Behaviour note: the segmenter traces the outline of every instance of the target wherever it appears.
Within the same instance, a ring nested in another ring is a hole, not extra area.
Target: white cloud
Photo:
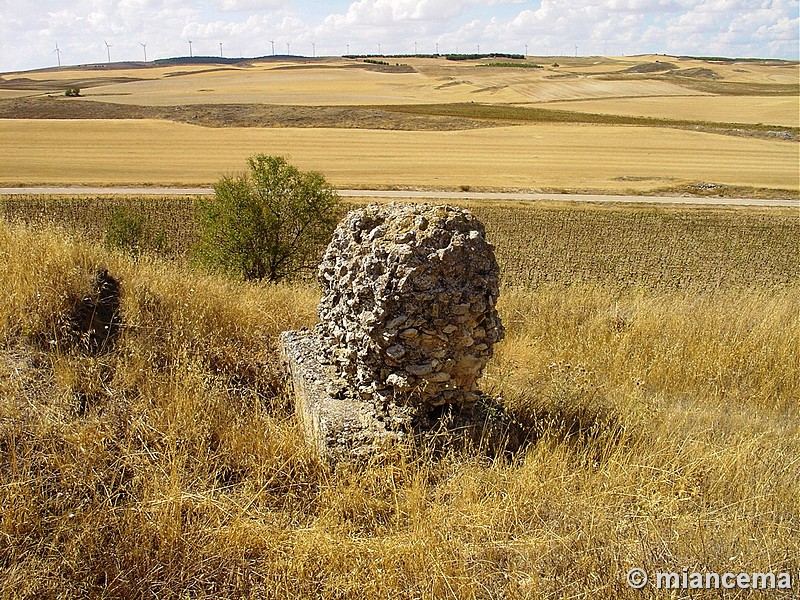
[[[463,14],[473,7],[485,7],[503,4],[518,4],[521,0],[357,0],[349,5],[346,12],[342,14],[332,14],[328,17],[328,21],[351,25],[376,25],[385,26],[389,23],[394,23],[414,21],[428,21],[445,22]]]
[[[138,60],[143,54],[138,42],[147,42],[149,59],[188,54],[187,36],[194,38],[196,54],[218,54],[220,41],[231,55],[262,55],[270,48],[269,40],[276,40],[276,52],[283,52],[288,41],[293,52],[311,54],[311,41],[316,43],[317,54],[345,52],[347,43],[353,53],[375,52],[380,42],[384,53],[412,52],[417,41],[420,52],[432,52],[437,42],[441,52],[476,51],[478,43],[484,51],[521,51],[526,43],[531,53],[573,53],[576,44],[581,54],[659,52],[682,54],[757,55],[798,58],[798,0],[546,0],[522,2],[515,0],[242,0],[73,0],[69,3],[43,0],[33,3],[0,0],[0,70],[42,67],[55,63],[53,50],[57,41],[65,63],[103,62],[108,58],[102,40],[112,43],[112,60]]]
[[[510,41],[517,47],[522,43],[529,44],[532,52],[573,54],[576,44],[581,54],[661,52],[704,54],[740,55],[744,47],[749,55],[758,54],[758,48],[762,48],[764,55],[797,57],[798,20],[790,16],[797,13],[797,1],[780,0],[573,0],[569,2],[543,0],[537,9],[525,9],[504,23],[485,23],[483,32],[477,33],[474,27],[462,28],[458,33],[486,43],[492,40],[502,39]]]
[[[748,0],[705,0],[694,3],[690,8],[665,24],[663,40],[667,52],[698,54],[715,54],[737,56],[771,56],[798,57],[798,33],[800,19],[790,17],[797,14],[798,3],[790,1]]]
[[[287,7],[291,4],[291,0],[215,0],[214,4],[217,9],[223,12],[244,12],[261,11]]]

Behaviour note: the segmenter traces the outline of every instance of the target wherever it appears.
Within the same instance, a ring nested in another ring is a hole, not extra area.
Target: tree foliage
[[[246,280],[259,279],[274,281],[297,276],[307,269],[315,267],[321,250],[329,240],[338,220],[338,196],[319,172],[301,172],[282,157],[259,154],[248,158],[249,172],[222,177],[214,187],[215,193],[213,200],[201,202],[199,212],[200,238],[195,250],[195,258],[202,265]]]

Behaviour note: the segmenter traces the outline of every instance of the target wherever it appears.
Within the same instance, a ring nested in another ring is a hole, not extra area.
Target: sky
[[[799,59],[800,2],[796,0],[201,0],[190,2],[179,0],[0,0],[0,72],[32,69],[62,65],[126,61],[186,56],[254,57],[274,54],[323,55],[499,52],[549,56],[626,55],[652,53],[679,55]]]

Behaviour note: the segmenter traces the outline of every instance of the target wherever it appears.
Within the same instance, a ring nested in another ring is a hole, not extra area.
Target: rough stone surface
[[[499,270],[491,244],[487,242],[483,225],[467,210],[446,206],[388,204],[372,205],[350,212],[335,231],[318,270],[324,293],[318,307],[319,323],[312,331],[284,332],[279,340],[295,391],[297,412],[305,427],[307,435],[322,456],[331,457],[372,455],[387,444],[413,434],[417,439],[434,439],[455,428],[472,438],[490,431],[498,446],[511,430],[510,420],[499,405],[479,392],[477,382],[497,343],[505,334],[495,307],[499,292]]]
[[[476,400],[477,381],[492,352],[493,345],[503,338],[504,331],[496,310],[499,270],[491,244],[487,242],[483,225],[467,210],[447,206],[378,204],[351,212],[338,227],[319,267],[319,278],[324,290],[318,310],[320,322],[316,329],[326,341],[331,361],[363,398],[398,410],[418,414],[440,404],[465,404]]]
[[[347,393],[337,393],[337,389],[347,384],[337,376],[334,366],[324,360],[325,351],[323,339],[314,331],[306,329],[298,331],[286,331],[281,334],[279,344],[293,390],[295,411],[302,425],[307,439],[319,457],[331,464],[341,460],[373,458],[379,456],[397,441],[413,438],[419,446],[441,452],[457,449],[472,448],[491,456],[507,453],[513,454],[526,442],[525,430],[494,398],[480,394],[476,402],[466,405],[446,405],[438,406],[421,418],[414,421],[389,420],[375,405]]]

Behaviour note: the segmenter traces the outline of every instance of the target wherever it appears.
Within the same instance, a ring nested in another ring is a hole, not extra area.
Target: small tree
[[[214,187],[214,200],[201,202],[199,212],[200,238],[194,250],[196,259],[201,265],[245,279],[264,279],[276,281],[297,275],[304,270],[315,266],[320,251],[329,240],[338,220],[338,196],[320,173],[302,172],[281,157],[258,154],[248,159],[249,172],[221,178]]]

